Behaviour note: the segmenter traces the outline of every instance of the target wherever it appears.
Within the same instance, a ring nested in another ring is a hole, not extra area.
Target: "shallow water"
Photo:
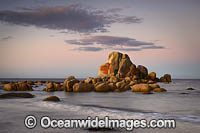
[[[178,122],[182,122],[194,125],[200,125],[200,80],[173,80],[173,83],[167,84],[159,83],[159,85],[167,90],[167,92],[150,94],[149,95],[139,94],[134,93],[130,91],[118,93],[108,92],[110,93],[97,93],[93,92],[85,93],[59,92],[45,92],[41,89],[45,88],[45,84],[35,88],[32,88],[36,91],[29,92],[36,96],[35,98],[31,99],[9,99],[0,102],[5,105],[6,103],[13,104],[13,107],[15,107],[15,103],[20,103],[26,106],[42,109],[63,111],[64,112],[73,112],[83,116],[101,116],[99,117],[109,116],[116,119],[126,119],[130,118],[137,119],[135,118],[141,119],[145,118],[146,119],[160,118],[165,119],[174,119]],[[54,95],[58,96],[62,101],[58,103],[42,102],[42,99],[50,95]],[[189,87],[196,89],[194,90],[185,90]],[[6,92],[0,89],[0,93],[6,93]],[[60,82],[64,79],[59,79]]]

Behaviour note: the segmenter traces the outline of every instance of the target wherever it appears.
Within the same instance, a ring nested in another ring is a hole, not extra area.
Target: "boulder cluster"
[[[131,90],[134,92],[150,93],[151,92],[165,92],[166,90],[158,85],[157,82],[162,82],[167,83],[171,82],[171,76],[170,74],[166,74],[160,78],[158,78],[155,72],[151,72],[149,73],[147,68],[145,66],[141,65],[136,66],[136,65],[132,63],[128,55],[117,52],[112,52],[111,54],[110,52],[108,59],[105,64],[101,65],[98,72],[98,76],[96,78],[92,77],[88,77],[88,78],[84,80],[80,80],[74,77],[75,76],[70,76],[63,82],[65,83],[58,83],[50,81],[26,81],[14,83],[6,83],[5,81],[3,89],[7,91],[23,91],[32,90],[32,85],[42,84],[46,83],[46,88],[42,89],[45,91],[50,92],[57,91],[61,91],[65,90],[67,92],[88,92],[92,91],[99,92],[121,92],[129,90]]]
[[[4,85],[3,89],[7,91],[33,91],[32,86],[29,84],[25,82],[17,82],[15,83],[9,83]]]
[[[84,80],[79,80],[74,77],[75,76],[69,76],[64,82],[63,86],[65,91],[68,92],[88,92],[92,91],[99,92],[123,92],[128,90],[132,90],[134,92],[152,92],[150,91],[157,92],[163,92],[167,91],[163,88],[160,88],[160,87],[155,81],[142,79],[138,80],[136,80],[130,77],[120,78],[119,78],[115,76],[110,76],[98,77],[96,78],[90,77]]]
[[[46,88],[43,89],[43,91],[51,92],[56,91],[63,91],[63,87],[59,84],[61,83],[51,82],[52,81],[46,83]]]

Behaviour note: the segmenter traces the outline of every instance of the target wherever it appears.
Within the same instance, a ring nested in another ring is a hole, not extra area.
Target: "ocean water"
[[[129,118],[138,119],[174,119],[180,123],[184,123],[195,126],[195,127],[200,125],[200,80],[181,80],[177,80],[173,80],[173,82],[169,84],[158,83],[161,87],[166,89],[168,92],[150,94],[148,95],[140,94],[129,91],[118,93],[111,92],[107,93],[97,93],[93,92],[85,93],[77,93],[60,91],[56,92],[45,92],[41,89],[45,88],[45,84],[34,87],[34,91],[30,92],[37,97],[30,99],[9,99],[1,100],[0,103],[6,110],[7,106],[11,106],[17,111],[20,104],[25,108],[26,106],[34,109],[41,110],[48,110],[46,114],[48,115],[48,111],[50,113],[52,109],[55,112],[65,112],[70,114],[70,111],[79,116],[97,116],[101,117],[108,116],[112,118],[119,119],[131,119]],[[46,102],[41,101],[46,97],[52,95],[58,96],[61,100],[61,102],[56,103]],[[65,79],[50,79],[58,82],[63,82]],[[196,90],[185,90],[190,87],[194,88]],[[1,89],[0,89],[0,93],[8,93]],[[61,117],[65,117],[65,113],[62,113]],[[16,81],[20,79],[12,79]],[[37,110],[34,114],[37,115]],[[183,131],[185,131],[184,128],[183,126]],[[2,112],[6,114],[3,110]]]

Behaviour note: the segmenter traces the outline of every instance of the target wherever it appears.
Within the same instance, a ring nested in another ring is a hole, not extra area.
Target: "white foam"
[[[74,105],[70,104],[56,103],[44,102],[40,102],[39,104],[37,103],[38,106],[47,108],[52,109],[60,110],[69,112],[69,111],[73,112],[77,112],[78,114],[82,114],[88,116],[97,116],[101,118],[108,116],[111,118],[116,119],[148,119],[146,120],[155,119],[173,119],[186,122],[190,122],[199,124],[200,122],[200,117],[198,116],[189,115],[187,116],[183,116],[171,114],[167,114],[154,112],[133,112],[121,110],[113,109],[102,108],[89,106],[90,107],[84,106]]]

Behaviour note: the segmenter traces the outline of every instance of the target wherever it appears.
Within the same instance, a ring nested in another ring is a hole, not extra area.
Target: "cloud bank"
[[[58,6],[54,7],[42,8],[33,9],[23,8],[22,7],[20,11],[0,11],[0,21],[12,24],[20,25],[25,26],[33,26],[57,30],[66,30],[84,33],[93,32],[106,32],[108,27],[112,24],[115,23],[123,23],[127,24],[136,23],[140,23],[141,19],[135,16],[125,16],[121,15],[118,13],[122,9],[116,8],[114,8],[107,11],[103,11],[91,9],[89,8],[84,8],[78,5],[72,4],[73,5],[63,6]]]
[[[132,38],[125,37],[107,36],[90,36],[92,37],[85,38],[78,40],[65,40],[66,43],[69,44],[76,46],[78,46],[79,47],[74,49],[76,50],[85,51],[99,51],[107,49],[125,51],[140,51],[146,49],[164,49],[166,48],[162,46],[158,46],[154,43],[150,42],[137,41],[136,39]]]

